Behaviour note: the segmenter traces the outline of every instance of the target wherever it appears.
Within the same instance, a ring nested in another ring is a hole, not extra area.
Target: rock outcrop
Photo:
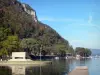
[[[37,18],[35,10],[32,9],[29,5],[22,3],[22,5],[24,9],[24,11],[31,15],[34,21],[37,22],[38,21]]]

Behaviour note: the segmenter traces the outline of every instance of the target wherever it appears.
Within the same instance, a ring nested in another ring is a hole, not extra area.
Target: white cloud
[[[60,18],[48,17],[40,17],[39,20],[42,21],[48,21],[61,22],[79,22],[84,21],[80,19],[76,19],[66,18]]]
[[[54,22],[62,22],[66,24],[67,22],[71,22],[72,23],[68,25],[71,25],[84,26],[96,27],[97,26],[93,24],[92,21],[93,18],[90,14],[89,17],[87,21],[83,19],[78,19],[66,18],[62,18],[48,17],[47,16],[45,17],[46,16],[42,17],[37,18],[41,21],[45,21]]]
[[[92,15],[89,15],[88,22],[88,24],[91,24],[92,22],[92,18],[93,20]]]

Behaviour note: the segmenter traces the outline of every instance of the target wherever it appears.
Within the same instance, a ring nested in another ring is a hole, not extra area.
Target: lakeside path
[[[37,66],[41,66],[39,65],[43,66],[47,64],[51,64],[53,62],[49,61],[0,61],[0,66],[4,66],[15,65],[28,65]]]
[[[88,71],[88,67],[86,66],[78,66],[80,67],[76,67],[73,71],[68,74],[69,75],[89,75]]]

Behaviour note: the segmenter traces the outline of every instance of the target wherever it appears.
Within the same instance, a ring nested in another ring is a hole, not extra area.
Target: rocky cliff
[[[28,13],[30,15],[31,15],[34,21],[37,22],[37,18],[35,10],[33,10],[28,4],[24,4],[24,2],[22,5],[24,9],[24,11]]]

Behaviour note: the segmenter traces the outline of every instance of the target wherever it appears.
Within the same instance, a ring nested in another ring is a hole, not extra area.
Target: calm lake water
[[[100,58],[94,58],[90,59],[85,59],[77,60],[69,59],[71,60],[67,59],[68,60],[62,59],[56,60],[52,60],[53,63],[51,64],[49,64],[45,66],[34,66],[36,67],[32,66],[28,66],[28,67],[23,66],[19,65],[21,66],[16,65],[15,67],[15,65],[11,66],[0,66],[0,75],[67,75],[68,73],[69,72],[75,68],[77,66],[88,66],[89,70],[89,75],[100,75]]]

